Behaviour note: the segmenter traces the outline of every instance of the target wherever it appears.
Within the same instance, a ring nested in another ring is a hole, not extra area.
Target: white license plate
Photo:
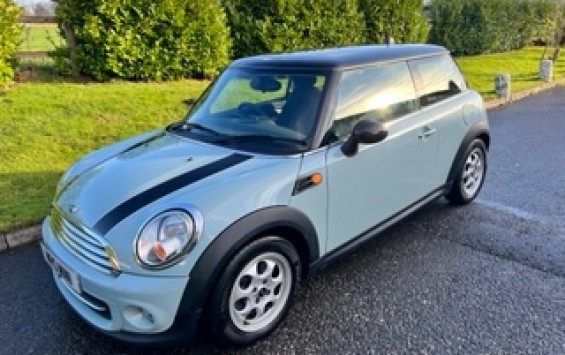
[[[68,286],[77,293],[81,293],[80,279],[78,275],[60,262],[57,258],[42,245],[42,249],[44,257],[46,261],[51,267],[55,272],[56,275]]]

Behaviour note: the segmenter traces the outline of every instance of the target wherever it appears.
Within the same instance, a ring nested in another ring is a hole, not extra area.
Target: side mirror
[[[351,157],[357,154],[359,144],[373,144],[382,141],[387,137],[388,133],[380,122],[371,120],[362,120],[355,124],[349,138],[345,141],[341,147],[342,152],[346,157]]]

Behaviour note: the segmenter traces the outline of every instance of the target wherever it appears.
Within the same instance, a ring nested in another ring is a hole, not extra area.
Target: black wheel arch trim
[[[271,231],[281,229],[294,230],[302,235],[302,240],[296,240],[297,236],[280,235],[280,237],[286,238],[297,247],[297,253],[303,258],[307,251],[307,262],[303,267],[303,272],[307,272],[308,266],[320,258],[320,253],[317,233],[312,223],[306,215],[299,211],[287,206],[273,206],[250,213],[235,222],[218,235],[206,249],[194,266],[191,272],[177,312],[177,320],[182,317],[201,313],[205,306],[209,295],[215,286],[222,272],[229,261],[244,246]],[[308,250],[301,250],[300,245],[306,246]]]
[[[458,149],[449,172],[446,183],[450,186],[453,182],[458,172],[463,168],[464,160],[464,156],[468,146],[474,140],[478,138],[483,140],[488,151],[490,143],[490,133],[488,123],[482,121],[474,124],[469,130],[463,139]]]

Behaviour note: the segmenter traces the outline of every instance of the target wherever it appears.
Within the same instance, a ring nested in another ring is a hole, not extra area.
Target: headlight
[[[171,210],[158,215],[150,220],[142,229],[135,242],[136,256],[142,266],[152,268],[158,268],[168,266],[177,261],[193,247],[199,236],[201,229],[202,220],[200,215],[194,208],[190,213],[183,210]]]

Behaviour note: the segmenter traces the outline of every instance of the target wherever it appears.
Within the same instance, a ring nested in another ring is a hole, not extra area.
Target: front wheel
[[[299,282],[301,271],[300,259],[293,245],[286,240],[279,237],[272,236],[257,240],[242,249],[229,263],[219,281],[212,298],[208,313],[212,333],[221,344],[227,346],[244,346],[249,345],[271,333],[278,325],[287,313]]]
[[[478,194],[483,185],[487,166],[487,151],[484,142],[479,139],[475,139],[468,147],[464,156],[464,163],[461,169],[455,177],[452,188],[446,196],[447,200],[452,203],[461,205],[470,203]]]

